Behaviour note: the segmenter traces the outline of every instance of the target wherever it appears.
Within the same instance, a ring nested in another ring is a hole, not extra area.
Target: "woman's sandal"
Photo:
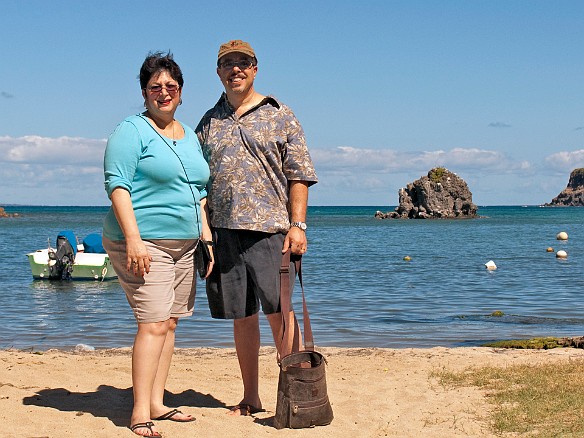
[[[184,419],[177,419],[173,418],[178,414],[184,415],[188,415],[177,409],[173,409],[168,412],[158,417],[152,419],[156,421],[168,420],[178,422],[192,422],[196,420],[195,417],[190,416],[190,418]]]
[[[152,428],[155,424],[152,422],[143,422],[141,423],[137,423],[133,425],[129,426],[129,429],[137,435],[139,436],[152,437],[159,438],[163,436],[158,432],[153,431]],[[139,428],[144,428],[149,429],[151,434],[149,435],[142,435],[135,432],[134,431]]]

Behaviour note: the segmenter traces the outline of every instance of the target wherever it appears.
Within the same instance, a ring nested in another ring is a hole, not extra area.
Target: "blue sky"
[[[310,205],[397,205],[399,188],[427,173],[434,166],[444,166],[466,180],[477,205],[541,204],[554,198],[566,185],[572,169],[584,166],[584,53],[584,1],[507,0],[425,1],[418,0],[338,1],[163,2],[110,0],[80,1],[2,0],[0,91],[0,204],[69,205],[108,205],[103,187],[102,160],[106,138],[122,119],[143,109],[137,74],[147,52],[171,49],[185,76],[185,87],[177,118],[194,128],[203,113],[217,101],[222,89],[214,69],[219,44],[234,38],[249,41],[257,52],[260,66],[255,88],[262,94],[273,94],[289,105],[303,124],[320,181],[310,192]]]

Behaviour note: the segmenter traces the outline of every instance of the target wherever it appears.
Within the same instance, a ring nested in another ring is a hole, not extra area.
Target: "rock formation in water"
[[[16,217],[20,217],[18,213],[7,213],[4,208],[0,207],[0,218]]]
[[[547,206],[584,206],[584,168],[578,168],[571,172],[567,187],[556,197],[549,203],[545,204]]]
[[[438,167],[430,170],[427,175],[407,185],[407,187],[399,189],[399,205],[393,212],[383,213],[379,211],[375,214],[375,218],[405,218],[420,219],[443,218],[468,218],[477,217],[478,208],[472,201],[472,195],[465,181],[444,167]]]

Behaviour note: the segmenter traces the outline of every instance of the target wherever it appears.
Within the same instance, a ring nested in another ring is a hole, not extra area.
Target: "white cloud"
[[[0,137],[0,179],[2,183],[0,187],[0,203],[7,204],[77,205],[102,205],[108,203],[103,186],[103,157],[106,141],[93,139],[65,137],[53,138],[34,136],[16,137]]]
[[[570,173],[573,169],[584,167],[584,149],[573,151],[564,151],[553,154],[545,158],[545,162],[548,168],[558,173]]]
[[[570,172],[576,167],[584,167],[584,150],[557,153],[546,158],[544,164],[515,160],[503,152],[476,148],[455,148],[448,150],[422,151],[406,151],[342,146],[328,149],[316,148],[310,149],[320,181],[310,192],[311,205],[396,205],[398,189],[426,174],[432,167],[443,166],[456,173],[468,183],[476,203],[483,205],[512,204],[534,204],[548,202],[566,186]],[[106,140],[65,137],[53,138],[28,136],[16,138],[0,136],[0,204],[85,205],[105,205],[109,202],[103,188],[103,176],[102,163]],[[535,172],[546,178],[532,178]]]
[[[502,122],[492,122],[488,124],[488,127],[497,128],[510,128],[511,126],[512,125]]]
[[[330,149],[312,149],[311,154],[318,169],[325,172],[337,172],[348,171],[361,177],[363,171],[378,173],[395,173],[426,172],[435,166],[443,166],[454,172],[462,170],[482,169],[504,173],[530,169],[530,163],[525,161],[521,162],[513,161],[501,152],[474,148],[454,148],[449,151],[440,150],[434,151],[421,151],[405,152],[388,149],[362,149],[344,146]]]
[[[330,149],[310,149],[319,178],[319,182],[311,192],[311,201],[315,205],[396,205],[398,200],[398,189],[426,174],[433,167],[442,166],[457,174],[467,182],[475,200],[484,204],[535,204],[549,201],[547,197],[540,199],[543,193],[539,187],[532,187],[533,194],[527,199],[528,187],[522,193],[512,190],[526,181],[531,185],[535,184],[530,176],[535,172],[535,165],[528,161],[517,161],[498,151],[475,148],[455,148],[448,150],[424,151],[410,151],[406,152],[388,149],[375,149],[348,147],[344,146]],[[512,196],[521,197],[514,202]]]
[[[59,164],[97,164],[101,165],[106,144],[106,140],[101,140],[72,137],[67,137],[51,138],[36,136],[27,136],[15,138],[14,137],[0,137],[0,163],[20,163]]]

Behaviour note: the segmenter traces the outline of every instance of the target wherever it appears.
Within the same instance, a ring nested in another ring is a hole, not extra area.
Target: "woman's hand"
[[[207,203],[207,199],[206,197],[200,200],[201,212],[201,217],[202,223],[201,223],[203,243],[209,242],[213,242],[212,231],[211,233],[209,211]],[[207,279],[212,272],[214,265],[214,247],[211,243],[208,247],[210,253],[211,259],[206,275],[202,278]]]
[[[204,277],[202,278],[206,279],[209,277],[213,269],[214,265],[214,250],[212,245],[208,245],[209,250],[211,258],[208,269]]]
[[[143,276],[150,271],[150,263],[152,258],[149,254],[144,242],[140,239],[135,240],[131,239],[131,240],[126,239],[126,244],[127,264],[126,268],[128,272],[133,272],[135,276]]]
[[[116,218],[125,237],[127,261],[127,271],[143,277],[145,273],[149,273],[151,257],[144,243],[141,239],[132,204],[129,192],[125,188],[118,187],[111,193],[111,198],[112,204]]]

